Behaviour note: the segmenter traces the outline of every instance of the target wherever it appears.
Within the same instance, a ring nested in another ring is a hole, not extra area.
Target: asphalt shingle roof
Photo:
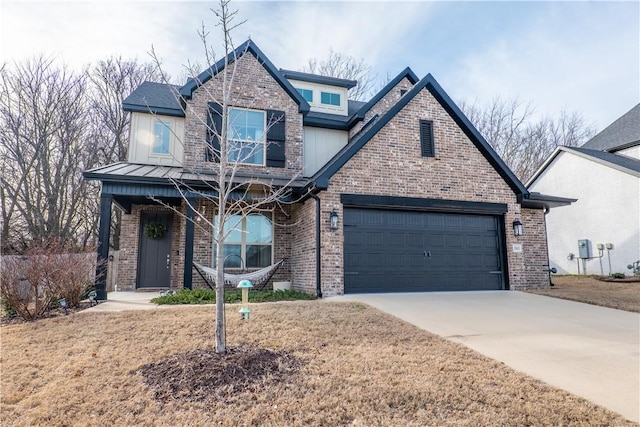
[[[123,102],[123,104],[127,104],[152,107],[156,107],[181,110],[181,107],[178,95],[180,87],[166,84],[145,81],[129,95]]]
[[[619,118],[610,125],[580,147],[592,150],[611,151],[616,151],[620,149],[636,143],[640,145],[640,103],[625,114]]]

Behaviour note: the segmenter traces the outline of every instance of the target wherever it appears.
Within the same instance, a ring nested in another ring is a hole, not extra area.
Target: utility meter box
[[[578,240],[578,246],[579,258],[585,259],[590,258],[591,258],[591,244],[590,240],[586,239],[581,239],[583,240]]]

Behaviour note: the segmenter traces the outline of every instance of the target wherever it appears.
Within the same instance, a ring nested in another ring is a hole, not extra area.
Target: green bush
[[[624,279],[626,277],[624,273],[612,273],[611,276],[613,278],[620,279]]]
[[[171,305],[182,304],[211,304],[216,302],[215,291],[208,289],[199,288],[192,290],[184,289],[170,295],[165,295],[152,299],[151,302],[162,305],[163,304]],[[316,298],[315,296],[293,290],[277,291],[273,292],[268,290],[256,291],[251,290],[249,293],[249,302],[253,303],[298,300],[312,300]],[[225,303],[238,303],[242,301],[242,295],[240,290],[227,290],[225,293]]]

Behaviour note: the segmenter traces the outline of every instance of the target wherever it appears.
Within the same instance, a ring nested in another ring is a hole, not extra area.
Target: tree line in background
[[[4,64],[0,70],[0,206],[2,253],[21,253],[34,243],[57,240],[75,249],[83,249],[96,243],[99,202],[99,185],[82,179],[82,171],[96,167],[127,159],[129,115],[122,110],[122,101],[133,89],[146,80],[156,80],[158,76],[152,64],[112,57],[89,66],[79,73],[43,56],[13,64]],[[113,226],[119,227],[119,216],[115,216]]]
[[[157,64],[112,57],[95,63],[81,72],[75,72],[51,59],[40,57],[18,63],[3,65],[0,69],[0,236],[2,253],[23,253],[32,243],[56,239],[80,249],[95,245],[99,205],[99,184],[83,180],[82,172],[88,169],[128,159],[129,114],[122,110],[122,100],[144,81],[166,81]],[[461,109],[507,164],[522,181],[527,181],[557,145],[578,146],[595,134],[579,113],[563,111],[556,117],[535,118],[533,105],[513,100],[496,98],[486,105],[460,103]],[[376,80],[369,65],[350,56],[330,51],[329,56],[321,60],[311,58],[302,70],[322,75],[358,80],[359,84],[350,92],[350,99],[367,100],[372,94]],[[120,213],[116,210],[112,223],[112,246],[119,246]]]

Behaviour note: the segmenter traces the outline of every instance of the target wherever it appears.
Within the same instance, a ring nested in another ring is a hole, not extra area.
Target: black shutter
[[[214,161],[219,162],[220,150],[220,135],[222,131],[222,116],[223,112],[222,105],[214,102],[208,102],[208,108],[206,137],[207,145],[205,157],[207,161]]]
[[[434,139],[433,132],[433,122],[426,120],[420,120],[420,134],[421,152],[423,157],[434,157],[435,155]]]
[[[285,130],[285,112],[274,110],[267,110],[267,126],[269,126],[267,133],[266,162],[266,165],[272,167],[284,168],[286,163],[285,148],[286,133]]]

